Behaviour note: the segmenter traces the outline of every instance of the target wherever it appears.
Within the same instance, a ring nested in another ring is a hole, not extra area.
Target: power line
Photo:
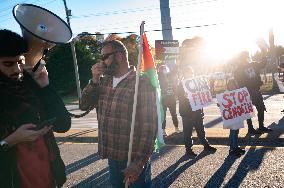
[[[193,26],[177,27],[169,29],[159,29],[147,30],[144,32],[154,32],[166,30],[178,30],[185,29],[200,28],[205,27],[216,26],[224,24],[222,23],[212,23],[214,24],[209,24],[197,25]],[[120,32],[104,33],[98,33],[100,34],[96,33],[94,34],[92,33],[88,33],[85,35],[102,35],[119,34],[132,34],[139,33],[139,31],[128,31],[126,32]]]
[[[22,2],[18,4],[26,3],[33,4],[34,4],[40,1],[43,1],[41,0],[36,0],[32,2]],[[46,6],[46,5],[54,2],[57,0],[53,0],[51,1],[43,4],[39,4],[42,6]],[[5,13],[7,14],[0,15],[0,17],[3,17],[11,15],[10,13]],[[2,12],[5,12],[12,9],[14,6],[14,5],[5,11]]]
[[[113,22],[109,24],[99,25],[92,25],[88,24],[88,27],[83,26],[79,27],[77,27],[77,29],[81,29],[98,28],[98,29],[101,28],[100,30],[117,30],[132,27],[132,26],[135,27],[134,25],[129,26],[129,25],[123,27],[117,28],[118,27],[112,28],[104,28],[106,27],[116,25],[122,25],[126,23],[128,23],[127,24],[135,22],[134,23],[140,22],[137,19],[133,20],[129,20],[125,21]],[[153,26],[154,25],[160,25],[160,19],[164,17],[156,16],[152,16],[151,14],[151,23],[156,22],[158,22],[154,24],[150,24]],[[175,21],[174,23],[191,22],[195,22],[203,19],[202,15],[199,19],[192,19],[194,18],[179,20],[181,21]],[[186,12],[182,12],[178,14],[173,15],[176,17],[181,17],[181,15],[185,15],[188,13]],[[206,17],[210,17],[210,15],[206,15]]]
[[[5,12],[12,9],[14,6],[15,5],[11,6],[8,6],[0,10],[0,12]],[[31,1],[29,0],[25,1],[23,1],[18,4],[26,3],[29,3],[28,1]],[[30,3],[34,3],[38,1],[41,1],[39,0],[35,0],[37,1],[30,2]]]
[[[48,2],[43,4],[40,4],[40,6],[45,6],[54,2],[58,0],[52,0]],[[2,20],[0,20],[0,23],[6,22],[7,21],[13,18],[14,17],[12,17]],[[42,0],[37,0],[32,2],[31,3],[31,4],[35,3],[39,1],[40,1]],[[7,14],[7,15],[11,15],[12,16],[11,14]],[[26,2],[21,2],[24,3]]]
[[[1,20],[0,23],[3,23],[13,18],[14,17],[11,17],[4,20]]]
[[[131,23],[139,21],[136,19],[134,20],[120,21],[109,23],[111,24],[99,24],[99,25],[95,23],[93,24],[88,24],[88,26],[82,26],[76,28],[84,28],[86,29],[91,28],[103,28],[103,30],[106,30],[105,27],[116,25],[122,25],[126,23],[128,24]],[[189,19],[184,19],[178,22],[185,22],[192,21],[194,22],[198,20],[204,19],[205,15],[202,16],[202,15],[203,12],[207,13],[209,11],[203,10],[198,12],[200,16],[198,16],[198,19],[191,18]],[[165,17],[163,16],[159,16],[157,13],[157,16],[150,15],[151,19],[151,22],[155,22],[155,21],[160,23],[160,20]],[[176,14],[174,14],[172,18],[178,17],[178,21],[182,15],[184,18],[187,14],[188,16],[188,11],[183,11]],[[209,17],[211,18],[211,16],[207,14],[206,13],[206,18]],[[107,28],[108,30],[111,29],[120,29],[118,28]],[[127,27],[131,27],[128,25]],[[126,28],[126,27],[122,27],[122,28]],[[177,21],[174,22],[177,23]],[[214,15],[213,16],[214,18]]]
[[[58,0],[52,0],[46,3],[41,5],[41,6],[45,6],[54,2]]]
[[[96,30],[102,30],[100,31],[109,30],[118,30],[134,27],[138,26],[136,25],[138,24],[133,25],[129,26],[129,25],[122,27],[117,27],[107,28],[102,28],[104,27],[101,28],[99,24],[97,27],[98,29]],[[173,23],[181,25],[181,23],[188,22],[195,22],[199,20],[197,19],[198,20],[189,19],[185,19],[187,20],[176,21]],[[161,23],[157,20],[154,24],[152,19],[151,25],[148,27],[151,27],[161,25]],[[80,27],[76,29],[86,29],[95,28],[92,26],[90,27]],[[134,22],[138,23],[138,20],[133,20],[130,22]],[[114,24],[109,24],[112,25],[121,25],[117,23],[112,23]]]
[[[130,9],[118,10],[106,12],[102,12],[85,15],[74,16],[71,18],[76,19],[78,19],[92,17],[98,17],[103,16],[116,15],[121,14],[134,13],[147,11],[152,10],[157,10],[161,8],[159,7],[147,6],[149,7],[142,7]],[[209,0],[201,1],[191,0],[189,1],[185,1],[182,3],[174,3],[178,5],[175,5],[171,6],[171,8],[174,7],[186,6],[187,5],[198,4],[214,2],[219,1],[217,0]],[[184,3],[184,2],[188,2],[189,3]],[[195,3],[190,3],[190,2],[194,2]]]

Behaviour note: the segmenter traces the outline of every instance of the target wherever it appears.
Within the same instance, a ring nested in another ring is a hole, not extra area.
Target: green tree
[[[49,74],[50,79],[53,84],[58,91],[63,95],[76,93],[76,87],[75,74],[72,55],[71,53],[70,44],[61,45],[54,47],[48,55],[47,60],[47,67]],[[76,51],[78,67],[81,86],[82,89],[91,77],[91,73],[90,69],[92,65],[96,63],[95,54],[92,53],[90,48],[88,48],[85,43],[80,42],[76,42]]]
[[[135,66],[137,65],[139,49],[138,50],[139,40],[139,36],[134,34],[132,34],[126,37],[121,39],[121,40],[125,45],[127,49],[129,54],[128,53],[128,57],[130,65],[134,65]]]
[[[76,93],[76,87],[75,74],[72,55],[71,52],[70,44],[56,46],[51,50],[47,56],[47,67],[49,74],[50,79],[53,84],[58,91],[63,95]],[[91,77],[91,73],[90,69],[92,65],[98,62],[100,58],[101,44],[94,36],[90,35],[83,35],[83,34],[78,37],[78,41],[76,43],[76,51],[80,82],[81,86],[81,90],[86,85],[88,81]],[[121,40],[125,45],[128,50],[129,54],[129,59],[130,65],[137,65],[138,49],[138,36],[133,34],[123,38],[115,34],[113,34],[108,36],[106,40],[114,39]]]
[[[128,51],[128,57],[130,65],[134,65],[135,66],[137,65],[138,57],[139,49],[138,51],[139,40],[139,36],[134,34],[129,35],[123,38],[116,34],[109,34],[105,40],[107,41],[112,40],[118,40],[122,42],[126,47]]]
[[[96,54],[100,54],[101,48],[101,42],[97,40],[96,41],[96,37],[91,35],[82,35],[79,39],[81,45],[86,46],[86,48],[90,49],[91,53]]]

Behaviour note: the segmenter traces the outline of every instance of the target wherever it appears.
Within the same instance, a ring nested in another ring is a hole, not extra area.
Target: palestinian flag
[[[146,33],[144,33],[143,36],[143,54],[141,64],[141,72],[142,74],[146,74],[150,79],[152,86],[156,88],[156,102],[157,108],[158,122],[158,126],[157,137],[155,143],[155,150],[158,152],[162,144],[163,146],[164,144],[162,129],[162,122],[164,114],[163,112],[163,108],[161,102],[161,94],[159,82],[157,73],[155,63],[152,56],[149,44],[147,38]]]

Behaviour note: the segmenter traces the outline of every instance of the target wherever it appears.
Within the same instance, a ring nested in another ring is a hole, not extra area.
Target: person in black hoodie
[[[176,73],[176,71],[172,70],[171,72],[168,67],[165,65],[161,65],[158,70],[158,77],[161,89],[162,103],[164,111],[164,119],[162,123],[163,135],[166,136],[166,130],[165,132],[166,124],[166,112],[168,107],[170,112],[170,113],[172,117],[173,124],[176,132],[180,132],[179,128],[178,127],[178,120],[176,110],[176,88],[178,81]]]
[[[272,131],[272,130],[266,127],[264,127],[264,111],[266,111],[266,107],[265,106],[260,88],[263,83],[261,80],[260,73],[261,69],[265,68],[266,63],[260,63],[254,62],[250,63],[249,54],[247,51],[242,51],[238,56],[238,65],[233,74],[235,79],[240,87],[246,87],[248,90],[252,100],[253,105],[256,107],[258,114],[257,113],[258,118],[259,128],[258,130],[255,130],[252,123],[252,120],[250,119],[247,120],[248,128],[248,132],[251,134],[259,134],[262,132],[268,132]]]
[[[71,119],[61,99],[53,88],[49,83],[48,74],[45,68],[36,76],[28,73],[24,71],[25,59],[24,54],[28,52],[28,47],[26,42],[20,35],[8,30],[0,30],[0,131],[0,177],[1,187],[9,188],[11,187],[15,188],[26,187],[24,188],[39,187],[44,188],[61,187],[66,180],[65,167],[64,163],[60,156],[60,152],[54,137],[53,131],[58,132],[65,132],[69,130],[71,125]],[[39,128],[40,123],[48,119],[54,119],[51,123]]]
[[[187,65],[185,65],[180,68],[181,70],[181,76],[182,76],[181,80],[178,85],[178,92],[179,108],[179,112],[182,118],[183,126],[184,141],[186,150],[186,154],[190,157],[196,157],[197,155],[193,152],[192,148],[193,144],[192,142],[192,138],[193,126],[201,143],[204,147],[204,150],[206,150],[210,152],[215,152],[217,148],[210,146],[206,138],[203,124],[203,120],[204,114],[202,109],[196,111],[192,111],[192,109],[190,105],[188,97],[182,85],[182,81],[185,79],[194,77],[194,73],[192,68]]]

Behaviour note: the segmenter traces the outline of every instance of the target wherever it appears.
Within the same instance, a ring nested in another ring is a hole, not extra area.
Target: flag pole
[[[137,67],[136,76],[135,88],[134,97],[133,108],[131,126],[130,135],[129,146],[128,155],[127,168],[131,162],[131,158],[133,142],[134,130],[135,121],[136,113],[137,100],[138,92],[139,81],[140,71],[141,70],[140,68],[142,59],[143,47],[143,39],[144,27],[145,21],[142,21],[141,25],[140,26],[140,38],[139,51]],[[126,180],[125,184],[125,188],[129,187],[128,186],[128,182]]]

